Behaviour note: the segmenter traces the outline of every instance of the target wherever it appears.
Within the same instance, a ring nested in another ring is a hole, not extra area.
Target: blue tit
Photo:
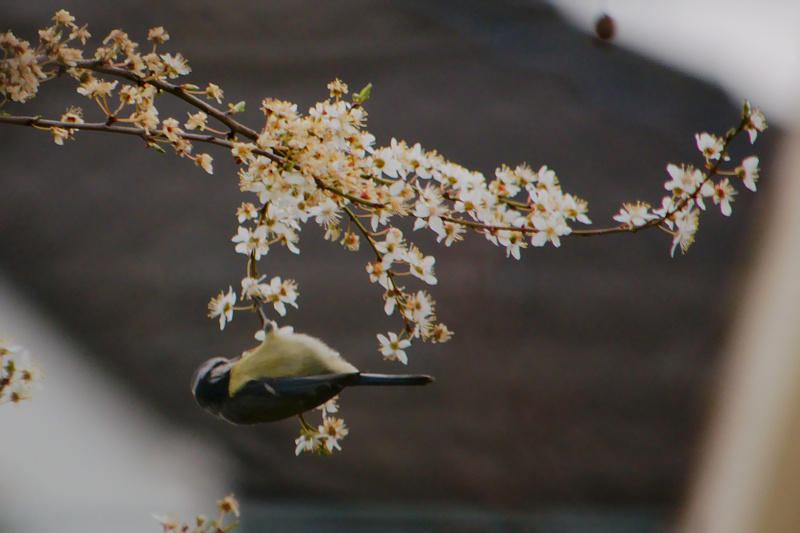
[[[326,402],[341,392],[345,387],[366,385],[389,386],[426,385],[434,380],[429,375],[394,375],[362,373],[319,339],[303,334],[294,333],[290,327],[277,328],[273,321],[268,327],[262,344],[234,359],[214,358],[202,364],[195,373],[192,383],[193,394],[198,404],[208,412],[235,424],[251,424],[276,421],[297,415],[302,418],[302,414]]]

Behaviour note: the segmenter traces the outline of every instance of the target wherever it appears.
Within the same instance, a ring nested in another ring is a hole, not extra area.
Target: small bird
[[[197,403],[208,412],[235,424],[251,424],[276,421],[298,415],[305,426],[302,414],[328,401],[348,386],[392,386],[425,385],[433,381],[433,377],[426,375],[395,375],[362,373],[319,339],[304,334],[294,333],[291,327],[278,328],[274,322],[270,322],[265,329],[265,338],[261,345],[245,352],[238,358],[228,359],[220,357],[208,360],[196,370],[192,383],[192,391]]]

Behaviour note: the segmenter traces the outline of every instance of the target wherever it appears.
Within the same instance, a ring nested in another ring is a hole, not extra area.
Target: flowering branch
[[[257,202],[243,202],[236,213],[240,225],[232,241],[237,252],[247,256],[246,276],[241,281],[241,307],[231,286],[209,302],[210,316],[219,319],[221,329],[242,308],[259,312],[262,339],[268,320],[264,308],[269,303],[279,315],[286,316],[286,305],[297,307],[297,283],[259,274],[257,263],[278,243],[297,255],[300,231],[311,219],[325,230],[325,238],[355,252],[365,238],[376,259],[365,266],[371,281],[383,287],[384,311],[390,316],[396,309],[405,323],[402,332],[376,335],[382,357],[407,364],[406,350],[413,340],[446,342],[453,334],[435,318],[435,302],[426,290],[401,287],[399,278],[410,276],[427,285],[436,285],[433,255],[425,255],[392,222],[392,218],[414,218],[414,230],[429,229],[445,247],[462,240],[467,229],[482,235],[491,243],[504,248],[507,256],[520,259],[523,247],[561,246],[561,239],[570,235],[591,236],[632,232],[657,227],[673,235],[671,254],[679,247],[684,253],[694,240],[700,213],[709,199],[728,217],[736,192],[727,176],[736,176],[747,189],[755,191],[759,159],[752,155],[730,170],[722,170],[732,141],[745,131],[752,142],[767,126],[762,114],[745,101],[739,124],[720,138],[708,133],[696,134],[696,143],[706,162],[702,170],[689,165],[666,165],[670,180],[663,184],[667,192],[657,209],[644,202],[624,203],[612,227],[579,230],[573,225],[590,225],[587,202],[563,190],[554,170],[542,165],[537,172],[526,164],[498,167],[492,179],[445,159],[438,153],[393,138],[387,147],[375,147],[375,137],[365,129],[371,84],[347,99],[349,88],[338,79],[328,84],[329,98],[302,115],[294,104],[265,97],[260,106],[266,122],[257,130],[233,118],[245,108],[245,102],[227,103],[227,110],[216,107],[224,102],[223,90],[211,82],[205,87],[170,82],[192,71],[182,54],[157,54],[156,49],[170,38],[163,28],[153,28],[148,34],[153,50],[146,54],[121,30],[112,31],[88,60],[74,43],[85,45],[90,35],[67,11],[56,12],[53,25],[40,31],[36,48],[8,32],[0,35],[0,106],[10,102],[24,103],[36,96],[40,84],[61,75],[71,75],[78,83],[77,92],[97,104],[103,119],[85,123],[81,109],[72,106],[58,121],[34,116],[0,116],[0,123],[49,130],[59,146],[82,130],[140,136],[148,146],[161,151],[167,146],[213,174],[213,157],[207,153],[193,154],[194,144],[210,144],[229,151],[237,165],[240,190],[257,197]],[[188,119],[161,118],[155,104],[156,96],[170,94],[189,105]]]

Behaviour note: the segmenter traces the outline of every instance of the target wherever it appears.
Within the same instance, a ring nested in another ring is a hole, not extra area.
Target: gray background
[[[453,504],[511,513],[547,507],[597,505],[675,510],[685,490],[716,383],[719,344],[748,261],[752,231],[764,195],[739,194],[730,220],[713,210],[702,218],[697,243],[684,257],[669,258],[670,237],[662,232],[565,240],[561,250],[528,248],[517,262],[475,234],[451,249],[440,250],[428,233],[414,234],[424,252],[436,254],[438,316],[456,332],[451,343],[413,346],[408,370],[434,374],[438,381],[423,390],[348,390],[340,402],[351,433],[333,458],[293,457],[294,421],[249,428],[234,427],[209,417],[194,404],[187,386],[194,368],[210,356],[235,354],[250,347],[257,320],[242,313],[222,332],[205,316],[208,299],[243,276],[246,258],[233,252],[234,213],[241,200],[234,165],[217,150],[213,177],[176,156],[144,151],[140,140],[82,132],[65,147],[55,146],[47,132],[0,127],[0,262],[13,278],[88,346],[98,360],[135,385],[142,398],[175,424],[223,441],[239,460],[239,489],[248,499],[278,502]],[[144,46],[147,28],[164,24],[172,38],[160,51],[182,51],[194,70],[187,82],[220,84],[228,101],[248,101],[242,120],[260,128],[258,105],[264,96],[292,100],[303,110],[327,96],[326,83],[339,76],[355,90],[372,81],[369,128],[383,146],[394,136],[431,149],[490,176],[502,162],[555,168],[566,190],[587,200],[594,224],[607,227],[623,200],[660,201],[667,162],[701,164],[692,135],[698,131],[723,132],[738,121],[739,106],[719,90],[570,29],[547,7],[534,2],[435,1],[241,2],[192,1],[119,3],[74,2],[67,8],[94,33],[94,43],[119,26]],[[324,339],[362,370],[406,371],[379,358],[375,332],[399,329],[399,323],[383,315],[379,289],[369,283],[363,269],[370,252],[350,253],[321,239],[319,229],[309,226],[301,235],[299,257],[274,248],[261,270],[299,281],[301,308],[279,321]],[[80,104],[92,118],[92,105],[74,92],[73,80],[62,79],[43,86],[40,98],[24,106],[6,105],[5,112],[58,118],[68,104]],[[2,2],[0,26],[30,39],[61,4]],[[184,118],[188,110],[162,97],[161,117]],[[756,148],[768,176],[772,135]],[[733,159],[751,153],[742,142],[734,148]]]

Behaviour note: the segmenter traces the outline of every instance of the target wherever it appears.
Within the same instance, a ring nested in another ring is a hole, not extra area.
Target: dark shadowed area
[[[297,421],[238,428],[208,416],[193,402],[188,384],[195,367],[211,356],[236,354],[253,346],[258,319],[241,313],[223,332],[206,316],[209,299],[245,275],[246,258],[233,251],[237,206],[248,199],[239,192],[235,167],[223,151],[198,147],[216,158],[213,177],[178,156],[146,151],[140,139],[83,132],[62,148],[45,132],[3,126],[0,137],[0,266],[90,348],[101,363],[134,384],[143,399],[173,423],[196,431],[197,439],[220,438],[239,460],[238,490],[246,499],[271,503],[464,506],[505,513],[586,506],[674,511],[684,495],[716,382],[719,345],[747,263],[751,232],[765,195],[740,192],[729,220],[712,205],[702,218],[697,241],[685,256],[669,257],[671,237],[655,229],[634,235],[563,239],[562,248],[526,249],[518,262],[477,234],[446,250],[428,233],[408,234],[436,259],[438,315],[456,334],[447,345],[413,345],[408,367],[381,360],[375,333],[400,330],[399,319],[383,315],[380,289],[370,283],[363,266],[372,258],[368,249],[353,253],[323,240],[314,224],[302,231],[299,257],[274,247],[261,268],[266,274],[294,278],[300,285],[299,307],[278,322],[324,339],[363,371],[433,373],[437,382],[425,388],[347,390],[339,403],[351,433],[334,457],[294,456]],[[248,101],[242,121],[260,129],[259,102],[267,96],[293,101],[304,110],[327,97],[326,84],[338,76],[356,90],[372,82],[368,127],[382,146],[394,137],[422,145],[490,177],[501,163],[555,168],[565,190],[587,200],[594,225],[610,226],[623,201],[660,202],[668,163],[703,165],[693,135],[704,130],[721,134],[739,121],[739,106],[719,90],[567,27],[549,7],[533,2],[379,1],[219,3],[206,0],[120,3],[75,0],[70,5],[49,1],[0,3],[0,26],[31,40],[61,6],[89,25],[95,43],[118,26],[144,46],[147,29],[162,24],[172,36],[161,52],[182,52],[194,69],[187,82],[220,84],[228,102]],[[8,113],[59,117],[70,103],[83,106],[89,119],[95,111],[65,78],[46,85],[31,104],[4,106]],[[184,120],[189,109],[163,100],[160,114]],[[764,176],[769,174],[770,137],[759,148]]]

